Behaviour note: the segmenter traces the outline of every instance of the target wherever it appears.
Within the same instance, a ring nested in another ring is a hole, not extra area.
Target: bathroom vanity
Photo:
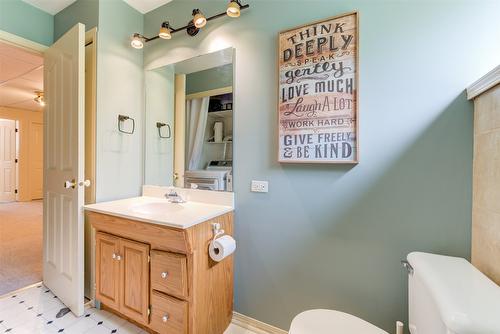
[[[169,203],[165,198],[144,196],[123,200],[94,204],[85,207],[88,221],[95,230],[95,297],[101,306],[141,325],[152,332],[174,334],[222,334],[231,322],[233,305],[233,256],[227,257],[218,263],[210,259],[208,251],[209,245],[214,235],[214,224],[220,224],[226,235],[233,235],[233,206],[202,202],[191,199],[184,203]]]

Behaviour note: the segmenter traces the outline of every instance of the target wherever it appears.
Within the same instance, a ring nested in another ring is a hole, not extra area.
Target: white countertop
[[[233,211],[233,206],[214,204],[188,200],[186,203],[169,203],[166,199],[155,197],[143,196],[119,200],[86,205],[84,207],[85,210],[150,223],[177,228],[185,229],[229,212]]]

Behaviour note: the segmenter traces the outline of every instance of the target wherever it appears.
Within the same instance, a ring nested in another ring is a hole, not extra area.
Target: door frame
[[[97,111],[97,50],[98,46],[97,35],[97,26],[85,32],[85,47],[92,43],[93,51],[91,55],[93,67],[91,71],[87,72],[87,67],[86,65],[85,87],[86,85],[85,98],[85,171],[85,179],[90,179],[91,183],[90,187],[86,188],[85,204],[90,204],[95,203],[96,199],[96,139],[97,131],[96,127]],[[85,269],[84,286],[84,296],[90,299],[94,304],[95,296],[95,255],[96,233],[94,228],[87,221],[86,217],[84,217],[84,265]],[[88,74],[89,72],[92,80],[90,85],[91,91],[87,90],[87,84]],[[90,91],[92,95],[92,104],[87,103],[87,98]],[[87,63],[87,57],[85,61]]]
[[[94,45],[94,51],[92,55],[94,62],[93,61],[94,66],[92,70],[92,74],[94,78],[92,87],[92,91],[94,99],[91,111],[93,115],[93,119],[91,135],[89,139],[92,147],[92,154],[85,158],[91,160],[92,171],[91,172],[94,176],[94,181],[91,185],[92,190],[91,191],[90,200],[93,204],[95,201],[95,192],[96,186],[95,182],[96,158],[95,154],[96,150],[96,120],[97,104],[96,106],[97,87],[96,83],[97,79],[97,49],[98,45],[97,40],[97,26],[85,32],[85,46],[92,42]],[[6,43],[26,50],[29,52],[42,56],[42,57],[49,47],[3,30],[0,30],[0,42]],[[94,273],[95,269],[93,265],[95,262],[95,255],[92,250],[95,245],[95,232],[92,228],[91,237],[90,250],[86,253],[86,247],[84,247],[84,258],[89,255],[91,263],[90,283],[92,299],[95,295],[95,290],[93,289],[95,281],[95,277]],[[85,273],[81,273],[81,275],[85,275]],[[87,113],[87,108],[85,110]]]

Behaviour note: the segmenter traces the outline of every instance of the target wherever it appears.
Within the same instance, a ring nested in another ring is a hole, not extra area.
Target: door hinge
[[[149,317],[151,314],[151,305],[148,309],[147,313]]]
[[[15,162],[16,163],[18,163],[18,159],[16,157]]]
[[[17,127],[15,130],[16,133],[20,131],[19,130]]]
[[[15,189],[14,193],[17,194],[18,194],[18,189]]]
[[[151,257],[152,256],[148,255],[148,263],[152,262],[151,261]]]

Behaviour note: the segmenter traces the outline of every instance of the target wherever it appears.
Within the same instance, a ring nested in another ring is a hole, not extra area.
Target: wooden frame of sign
[[[358,65],[359,35],[358,12],[354,11],[283,31],[278,34],[278,122],[279,136],[278,161],[282,163],[359,163],[358,85],[359,69]]]

